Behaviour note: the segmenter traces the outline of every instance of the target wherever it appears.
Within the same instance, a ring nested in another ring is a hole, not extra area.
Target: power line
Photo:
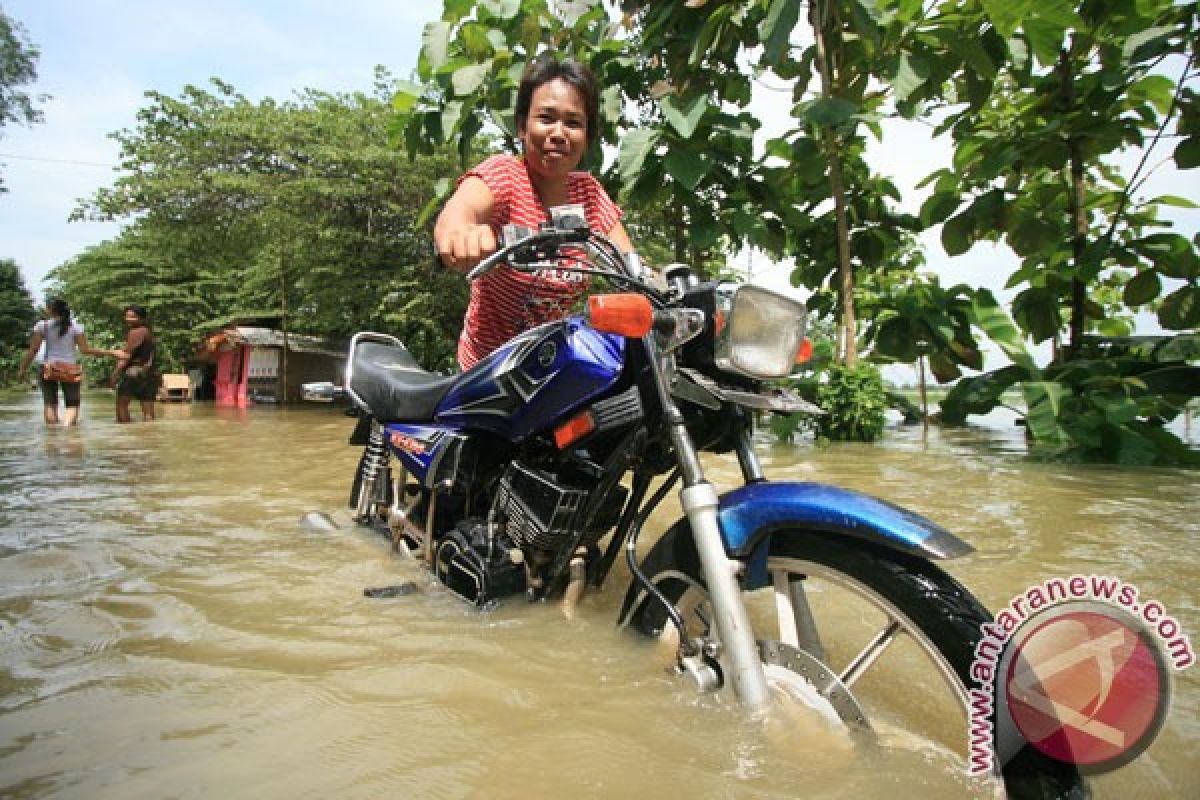
[[[0,158],[8,158],[29,161],[53,163],[83,166],[112,168],[112,164],[106,163],[94,162],[64,159],[59,159],[31,156],[27,156],[8,153],[0,153]]]

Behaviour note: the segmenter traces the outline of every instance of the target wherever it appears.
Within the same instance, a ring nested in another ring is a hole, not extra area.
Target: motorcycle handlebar
[[[590,245],[595,261],[590,256],[585,263],[561,266],[564,270],[619,278],[623,285],[650,297],[653,303],[660,306],[665,302],[661,291],[648,282],[646,271],[636,253],[621,253],[611,241],[585,227],[547,227],[535,232],[522,226],[506,225],[499,238],[500,247],[481,261],[465,275],[468,281],[475,281],[507,261],[513,269],[527,272],[563,258],[558,249],[565,245]]]
[[[587,228],[569,229],[552,229],[529,233],[527,229],[516,226],[506,226],[499,249],[478,263],[466,276],[468,281],[475,281],[509,259],[526,263],[549,260],[555,257],[558,248],[567,244],[582,244],[590,240],[592,234]],[[519,238],[509,242],[514,235]]]

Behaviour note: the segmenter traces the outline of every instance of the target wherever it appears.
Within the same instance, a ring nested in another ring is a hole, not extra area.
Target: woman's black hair
[[[59,336],[65,335],[71,327],[71,315],[69,305],[65,299],[59,298],[52,298],[47,301],[46,305],[58,319],[59,331]]]
[[[587,124],[587,138],[590,145],[599,135],[599,96],[595,78],[587,66],[572,60],[559,60],[549,53],[544,53],[528,63],[520,81],[516,102],[515,112],[519,127],[523,127],[528,116],[534,91],[541,86],[554,80],[561,79],[579,92],[584,101]]]
[[[134,304],[131,304],[124,307],[121,314],[132,311],[139,318],[145,322],[148,318],[148,311],[142,306]]]

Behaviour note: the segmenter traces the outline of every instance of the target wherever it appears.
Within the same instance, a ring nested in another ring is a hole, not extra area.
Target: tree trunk
[[[674,259],[679,263],[688,264],[688,233],[682,204],[675,201],[672,205],[670,215],[672,227]]]
[[[280,252],[280,276],[281,308],[282,312],[281,329],[283,340],[283,344],[280,363],[279,394],[279,401],[282,406],[288,403],[288,361],[289,349],[287,271],[287,248],[285,243]]]
[[[926,357],[923,352],[918,358],[919,372],[919,385],[920,399],[922,414],[922,421],[923,435],[927,436],[928,432],[929,418],[927,394],[927,384],[925,364],[926,364]]]
[[[835,209],[841,318],[839,328],[843,342],[842,363],[849,367],[857,366],[856,317],[854,303],[854,277],[851,265],[840,142],[835,131],[825,127],[822,135],[829,164],[830,186]],[[810,5],[809,17],[814,33],[817,66],[820,77],[822,98],[834,97],[834,68],[828,56],[826,36],[827,20],[830,16],[829,0],[813,0]]]
[[[835,135],[827,134],[832,150],[830,157],[830,175],[831,189],[834,194],[842,319],[841,324],[844,334],[844,346],[843,363],[850,368],[856,366],[857,356],[856,319],[854,301],[854,277],[851,265],[840,153]]]
[[[1066,350],[1067,360],[1078,357],[1082,346],[1086,319],[1087,285],[1083,275],[1088,229],[1083,159],[1078,136],[1070,136],[1067,141],[1069,168],[1071,228],[1074,271],[1071,282],[1069,341]],[[1070,51],[1063,49],[1059,63],[1060,85],[1064,115],[1072,110],[1075,100]]]

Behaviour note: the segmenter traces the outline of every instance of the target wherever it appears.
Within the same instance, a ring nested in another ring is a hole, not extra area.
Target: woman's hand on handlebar
[[[460,272],[467,272],[484,258],[496,251],[498,246],[496,236],[490,225],[470,223],[461,225],[448,226],[444,229],[435,231],[435,245],[440,259],[447,268]]]
[[[492,193],[483,180],[470,174],[461,183],[447,202],[438,218],[433,235],[436,252],[445,267],[465,274],[481,260],[497,250],[496,235],[490,225],[494,204]]]

